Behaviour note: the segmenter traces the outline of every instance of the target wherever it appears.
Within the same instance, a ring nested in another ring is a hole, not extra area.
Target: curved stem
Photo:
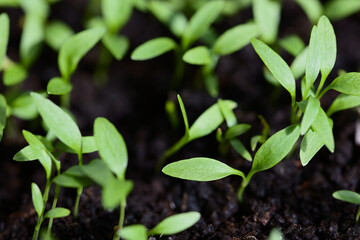
[[[125,214],[126,200],[124,201],[120,204],[120,210],[119,223],[117,227],[116,228],[115,234],[114,235],[113,240],[119,240],[120,238],[120,234],[119,234],[121,230],[123,227],[124,222],[125,218]]]
[[[160,173],[161,169],[164,165],[168,157],[169,157],[174,154],[178,151],[185,145],[188,143],[188,137],[189,136],[185,135],[176,143],[170,148],[164,152],[164,153],[160,159],[158,161],[156,167],[156,173]]]
[[[324,84],[327,77],[328,76],[322,75],[321,78],[319,85],[316,92],[316,97],[319,98],[318,95],[319,97],[320,92],[322,89]]]
[[[74,218],[77,218],[78,214],[78,210],[79,206],[80,198],[83,191],[83,187],[79,187],[78,189],[77,187],[77,193],[74,206],[74,213],[73,211]],[[82,153],[78,153],[79,166],[82,166],[83,164]]]
[[[243,195],[244,191],[248,185],[250,180],[254,173],[253,173],[250,171],[248,175],[245,177],[247,178],[243,178],[243,180],[237,193],[238,200],[239,202],[243,202]]]
[[[360,205],[359,208],[357,212],[355,220],[356,220],[357,223],[359,221],[360,213]]]

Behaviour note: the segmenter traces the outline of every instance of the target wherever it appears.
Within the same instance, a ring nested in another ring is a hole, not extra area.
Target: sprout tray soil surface
[[[335,154],[331,154],[323,148],[305,168],[301,166],[297,151],[272,169],[255,175],[245,192],[243,204],[237,201],[236,192],[241,180],[236,177],[205,183],[178,180],[167,176],[154,174],[154,166],[163,152],[183,135],[182,122],[177,130],[172,128],[164,111],[164,104],[167,98],[175,100],[176,93],[168,91],[174,64],[172,52],[154,60],[142,62],[131,61],[128,54],[123,61],[113,61],[108,71],[108,83],[102,84],[94,81],[93,72],[97,62],[99,46],[87,55],[72,78],[74,89],[71,95],[71,109],[77,120],[83,135],[91,135],[93,122],[96,117],[104,116],[115,124],[124,137],[129,151],[129,165],[126,178],[134,181],[134,189],[128,198],[125,225],[140,223],[150,228],[167,216],[184,211],[200,211],[202,219],[191,229],[171,237],[155,237],[151,239],[266,239],[271,229],[275,227],[281,229],[287,239],[360,239],[360,225],[354,222],[357,206],[335,200],[330,194],[339,189],[359,190],[360,169],[359,148],[354,142],[358,114],[354,111],[346,111],[334,115]],[[250,137],[261,132],[262,127],[256,115],[261,114],[268,120],[272,133],[286,126],[289,118],[290,100],[286,92],[275,88],[265,81],[262,75],[262,63],[251,47],[247,47],[237,53],[222,58],[216,71],[220,81],[220,97],[236,101],[239,105],[236,111],[239,122],[251,124],[252,128],[250,132],[242,136],[242,142],[249,143]],[[30,124],[13,119],[20,128],[14,130],[14,134],[5,137],[1,144],[0,175],[0,239],[30,239],[36,222],[36,214],[31,202],[30,184],[35,181],[43,190],[45,178],[40,164],[32,162],[20,163],[12,161],[14,154],[25,145],[20,129],[27,129],[39,134],[40,121]],[[80,202],[79,217],[76,221],[71,216],[54,221],[53,231],[58,239],[111,239],[118,219],[118,211],[107,212],[101,207],[100,188],[90,187],[85,189]],[[360,63],[360,13],[344,20],[333,22],[338,44],[338,56],[334,70],[357,71]],[[210,157],[221,160],[235,168],[248,171],[252,165],[232,152],[222,157],[217,150],[218,146],[214,134],[192,142],[168,160],[170,161],[199,156]],[[179,92],[183,99],[191,122],[217,99],[212,98],[193,80],[196,76],[196,67],[187,66],[185,79]],[[123,32],[131,39],[131,50],[146,40],[157,36],[170,35],[166,28],[148,14],[135,12]],[[48,80],[57,75],[57,54],[45,46],[39,60],[31,70],[25,85],[26,90],[44,89]],[[311,25],[300,8],[291,1],[284,1],[279,37],[294,33],[305,39],[309,39]],[[85,1],[62,1],[52,8],[51,18],[64,20],[77,31],[81,30]],[[20,10],[6,9],[10,16],[12,32],[8,51],[10,56],[16,59],[20,33],[17,23],[21,15]],[[227,18],[214,26],[220,32],[251,17],[251,10],[247,9],[235,16]],[[76,190],[62,189],[58,205],[72,209]],[[63,170],[73,165],[77,160],[65,154],[62,158]],[[83,161],[87,162],[97,156],[88,154]],[[335,97],[334,93],[327,96],[329,100]],[[325,98],[323,105],[328,106]]]

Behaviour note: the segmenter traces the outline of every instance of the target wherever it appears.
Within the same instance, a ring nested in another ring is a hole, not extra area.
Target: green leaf
[[[31,96],[42,118],[45,123],[49,128],[56,136],[58,138],[65,144],[79,154],[83,151],[82,150],[81,142],[82,144],[82,139],[80,131],[78,127],[74,121],[68,114],[55,104],[38,93],[32,92]]]
[[[227,126],[229,129],[227,132],[231,131],[233,130],[229,130],[232,128],[237,124],[237,120],[232,108],[229,105],[225,104],[223,100],[222,99],[218,99],[218,105],[221,112],[227,124]],[[236,128],[235,126],[234,130]]]
[[[332,1],[327,1],[325,5],[325,15],[329,17],[330,19],[334,20],[338,20],[349,16],[359,11],[360,11],[360,2],[356,0],[345,0],[347,1],[339,0],[330,0]]]
[[[310,96],[308,100],[306,108],[304,114],[301,124],[301,135],[304,135],[308,130],[311,126],[313,122],[316,117],[318,112],[321,107],[320,105],[320,101],[318,99],[311,96]]]
[[[346,73],[341,75],[334,80],[333,81],[327,88],[328,89],[333,89],[342,93],[344,93],[349,95],[360,96],[360,73],[356,72],[349,72],[351,73]]]
[[[248,161],[252,162],[252,158],[251,154],[250,154],[242,143],[242,142],[237,139],[233,139],[229,141],[231,145],[238,154]]]
[[[295,99],[295,80],[289,67],[286,63],[280,56],[264,43],[261,41],[253,38],[251,42],[255,50],[265,64],[276,79],[290,94]]]
[[[148,240],[147,234],[147,230],[145,226],[144,225],[136,224],[137,225],[126,226],[122,229],[118,231],[118,235],[122,238],[126,240]]]
[[[199,65],[207,65],[211,63],[212,61],[212,59],[208,48],[204,46],[198,46],[187,51],[183,56],[183,61],[184,61],[190,64]]]
[[[300,146],[300,159],[303,166],[306,166],[315,155],[324,145],[323,141],[322,140],[318,134],[310,129],[309,129],[306,134],[305,134]]]
[[[320,1],[318,0],[310,0],[312,1],[306,0],[295,0],[301,7],[304,11],[311,22],[311,23],[315,24],[318,20],[322,14],[323,10],[323,8]]]
[[[329,117],[336,112],[360,106],[360,96],[355,96],[343,94],[340,94],[333,102],[327,112],[327,114]]]
[[[3,82],[5,86],[12,86],[22,82],[26,79],[27,75],[27,71],[26,70],[22,65],[14,63],[15,64],[10,65],[8,68],[4,69],[4,73]]]
[[[86,176],[86,174],[82,172],[81,167],[77,166],[75,166],[70,168],[66,171],[60,175],[55,177],[53,180],[55,183],[61,186],[69,188],[76,188],[90,186],[94,183]]]
[[[230,175],[237,175],[245,178],[244,174],[240,171],[230,167],[227,165],[217,160],[208,158],[200,157],[196,157],[198,158],[193,158],[179,161],[166,165],[162,170],[163,173],[170,176],[182,179],[198,181],[211,181],[221,179],[226,177]]]
[[[90,178],[99,185],[104,188],[110,182],[113,177],[113,176],[107,165],[104,161],[98,159],[94,160],[93,160],[88,164],[81,167],[82,171]]]
[[[279,40],[279,45],[288,52],[295,57],[299,55],[303,50],[305,47],[305,45],[301,38],[296,35],[290,35]]]
[[[20,4],[21,7],[27,15],[32,15],[39,18],[44,19],[48,16],[49,12],[50,11],[48,2],[45,0],[34,0],[30,1],[24,0],[17,0]]]
[[[181,98],[179,94],[178,93],[177,97],[180,107],[184,122],[185,128],[185,135],[188,136],[189,134],[189,125],[187,116],[185,107]]]
[[[0,142],[3,136],[4,129],[6,125],[6,120],[7,116],[6,115],[7,107],[7,103],[5,98],[1,93],[0,96]]]
[[[126,37],[108,33],[103,37],[103,42],[106,47],[113,56],[114,57],[118,60],[121,60],[125,55],[129,47],[129,41]]]
[[[259,142],[261,142],[262,138],[262,136],[260,135],[255,135],[257,136],[253,136],[250,141],[251,149],[253,151],[255,151],[256,147]]]
[[[8,15],[6,13],[2,13],[0,16],[0,71],[3,67],[3,62],[6,55],[7,47],[9,39],[10,22],[9,19]]]
[[[296,56],[290,67],[290,68],[295,79],[298,79],[303,76],[306,70],[306,64],[307,60],[308,48],[306,47]]]
[[[130,17],[132,12],[132,9],[133,1],[129,0],[102,0],[101,3],[101,8],[107,28],[111,31],[109,32],[115,33],[123,27]]]
[[[13,158],[13,160],[21,162],[28,161],[32,161],[37,159],[37,157],[32,150],[33,149],[29,146],[26,146],[18,152],[17,152]]]
[[[320,63],[321,59],[320,50],[320,38],[318,28],[314,26],[311,33],[308,51],[306,62],[306,72],[305,85],[305,89],[304,98],[306,99],[308,96],[310,89],[313,85],[319,73],[320,69]]]
[[[249,124],[238,124],[231,127],[227,130],[225,134],[225,138],[226,140],[230,140],[235,138],[239,136],[248,131],[251,127]]]
[[[45,213],[44,218],[61,218],[69,216],[71,212],[69,212],[71,211],[65,208],[58,207],[53,209],[52,209]]]
[[[280,23],[281,7],[280,2],[276,1],[268,0],[253,0],[253,13],[255,21],[258,27],[261,34],[261,39],[268,43],[272,43],[276,40],[277,36],[279,21]]]
[[[269,240],[283,240],[285,239],[283,233],[278,229],[275,228],[271,230],[269,236]]]
[[[33,205],[38,216],[39,217],[41,216],[44,209],[44,204],[41,191],[36,183],[32,183],[31,185],[32,199]]]
[[[210,107],[199,116],[192,125],[189,130],[189,140],[187,141],[191,141],[193,140],[207,135],[214,131],[224,120],[224,118],[217,103]],[[224,100],[224,104],[228,105],[229,108],[234,108],[236,107],[236,103],[230,100]]]
[[[196,12],[191,18],[184,32],[182,42],[183,49],[187,49],[191,44],[197,40],[208,30],[210,26],[216,19],[220,14],[223,8],[224,4],[224,0],[213,0],[215,1],[210,1],[205,4],[199,9]]]
[[[48,45],[56,51],[58,51],[68,38],[70,38],[73,34],[74,36],[74,31],[66,24],[64,22],[58,21],[52,21],[46,25],[45,32],[45,40]]]
[[[31,120],[35,118],[38,114],[37,109],[31,97],[28,93],[24,93],[26,94],[21,95],[13,101],[10,105],[12,111],[12,115],[25,120]]]
[[[151,59],[161,55],[167,52],[177,48],[177,44],[171,39],[166,37],[158,37],[160,38],[155,38],[148,41],[139,46],[135,49],[131,55],[131,59],[139,61]]]
[[[250,22],[233,27],[228,30],[218,37],[213,46],[213,50],[215,54],[222,55],[227,55],[235,52],[241,49],[250,43],[250,40],[258,36],[259,32],[258,28],[256,24]]]
[[[92,29],[85,30],[81,32],[74,35],[67,39],[60,49],[58,59],[58,63],[61,74],[64,80],[68,80],[75,70],[79,62],[89,50],[93,48],[100,39],[102,38],[106,31],[104,28],[90,28]]]
[[[318,32],[319,40],[320,58],[321,56],[320,64],[320,68],[322,76],[322,78],[326,78],[328,76],[332,69],[335,63],[336,59],[336,54],[337,50],[336,43],[336,38],[333,27],[332,26],[329,20],[326,16],[323,16],[319,19],[318,24]]]
[[[47,86],[47,90],[48,94],[57,95],[62,95],[70,93],[72,89],[72,87],[71,83],[68,82],[59,77],[53,77],[49,82]]]
[[[334,137],[332,132],[332,128],[328,118],[326,114],[322,108],[319,108],[319,110],[312,124],[312,128],[320,137],[325,145],[329,150],[329,151],[333,153],[334,151],[335,146],[334,141]]]
[[[339,200],[344,201],[350,203],[356,204],[360,204],[360,194],[357,193],[349,190],[340,190],[333,193],[333,197]]]
[[[92,136],[86,136],[82,137],[82,153],[90,153],[94,152],[98,150],[97,147],[95,140],[96,139]]]
[[[186,212],[188,213],[183,213],[174,215],[166,218],[159,223],[152,229],[148,231],[148,235],[169,235],[176,234],[185,230],[191,227],[199,221],[201,217],[200,213],[196,212]]]
[[[292,125],[288,127],[279,131],[268,139],[258,150],[255,155],[253,162],[252,168],[249,174],[253,174],[257,172],[266,170],[271,168],[280,162],[291,150],[299,138],[300,134],[300,125]]]
[[[127,196],[131,191],[133,187],[133,183],[130,181],[125,181],[119,180],[115,178],[111,178],[111,181],[107,183],[107,185],[103,188],[102,193],[102,203],[103,207],[107,210],[111,210],[119,206],[120,203],[124,202]]]
[[[95,140],[99,153],[100,157],[104,160],[112,172],[116,174],[119,179],[125,179],[125,173],[128,162],[128,157],[126,145],[122,136],[117,130],[113,124],[104,118],[96,118],[94,125],[94,136]]]

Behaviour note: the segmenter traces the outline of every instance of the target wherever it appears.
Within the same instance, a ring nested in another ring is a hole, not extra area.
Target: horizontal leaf
[[[238,175],[244,178],[244,174],[240,171],[230,167],[223,163],[214,159],[200,157],[194,158],[178,161],[167,165],[161,170],[164,174],[174,177],[188,180],[201,181],[211,181],[221,179],[230,175]]]
[[[339,200],[355,204],[360,204],[360,194],[349,190],[340,190],[333,193],[333,197]]]
[[[7,47],[9,39],[10,22],[9,19],[8,15],[6,13],[2,13],[0,16],[0,71],[3,67],[3,61],[6,55]]]
[[[239,136],[248,131],[251,127],[249,124],[238,124],[231,127],[227,130],[225,135],[225,139],[230,140],[235,138]]]
[[[133,187],[133,183],[130,181],[124,181],[113,178],[111,178],[112,180],[103,188],[102,193],[102,204],[105,209],[110,210],[114,209],[120,205],[120,203],[124,202],[127,196],[131,191]]]
[[[131,59],[140,61],[145,60],[151,59],[161,55],[167,52],[177,48],[177,44],[171,39],[166,37],[160,37],[158,38],[152,39],[144,43],[136,48],[131,55]]]
[[[203,46],[198,46],[187,51],[183,56],[183,60],[188,63],[190,64],[199,65],[206,65],[211,63],[212,59],[208,48]]]
[[[333,102],[327,112],[327,114],[329,117],[336,112],[360,106],[360,96],[355,96],[343,94],[340,94]]]
[[[143,225],[138,224],[134,225],[126,226],[125,227],[118,231],[118,235],[122,238],[126,240],[148,240],[147,234],[147,230],[145,226]]]
[[[226,105],[222,99],[219,99],[218,101],[218,105],[221,112],[227,124],[227,127],[230,128],[228,131],[232,131],[230,129],[236,125],[237,121],[237,119],[233,111],[232,107],[227,104]],[[233,129],[237,129],[239,127],[236,127]]]
[[[4,73],[3,82],[5,86],[12,86],[18,84],[22,82],[26,79],[27,75],[27,71],[26,70],[22,65],[14,63],[6,69],[5,68]]]
[[[7,112],[7,103],[5,98],[1,93],[0,95],[0,141],[1,141],[3,134],[4,129],[6,124]]]
[[[309,19],[313,24],[317,22],[321,15],[322,15],[323,9],[321,2],[318,0],[310,0],[312,1],[306,0],[295,0],[301,7],[304,11]]]
[[[327,88],[328,89],[333,89],[342,93],[344,93],[350,95],[360,96],[360,73],[356,72],[352,72],[350,73],[346,73],[341,75],[334,80],[333,81]]]
[[[231,146],[232,146],[237,153],[245,159],[251,162],[252,161],[252,157],[251,154],[250,154],[242,143],[242,142],[237,139],[234,139],[230,141]]]
[[[177,214],[166,218],[156,225],[153,229],[149,230],[148,235],[169,235],[176,234],[185,230],[189,228],[198,222],[201,216],[200,213],[196,212],[188,212],[186,213]]]
[[[27,120],[31,120],[35,118],[38,114],[37,108],[36,107],[31,97],[28,93],[24,93],[26,94],[21,95],[14,100],[14,101],[10,103],[11,110],[11,114],[21,119]]]
[[[279,45],[284,49],[295,57],[299,55],[303,50],[305,47],[305,45],[301,38],[296,35],[290,35],[279,40]]]
[[[338,20],[344,18],[353,14],[359,11],[360,9],[360,2],[356,0],[349,0],[345,1],[341,0],[330,0],[332,1],[327,1],[325,5],[325,15],[329,17],[330,19],[334,20]]]
[[[56,184],[64,187],[71,188],[75,188],[84,187],[92,185],[92,181],[86,177],[78,177],[70,175],[68,175],[65,173],[55,177],[53,180]]]
[[[301,124],[301,135],[304,135],[308,130],[311,126],[314,120],[315,119],[320,108],[320,102],[318,99],[311,96],[310,96],[308,100],[306,108],[304,114]]]
[[[326,114],[322,108],[319,108],[319,110],[312,124],[312,128],[320,137],[325,145],[329,150],[330,152],[334,152],[335,145],[334,142],[334,137],[332,131],[332,127]]]
[[[128,157],[126,145],[124,140],[121,134],[117,130],[113,124],[104,118],[96,118],[94,125],[94,136],[95,140],[99,153],[100,157],[105,161],[111,171],[115,173],[119,179],[124,179],[125,175],[126,168],[128,163]]]
[[[280,162],[291,150],[299,138],[300,134],[300,125],[292,125],[288,127],[279,131],[268,139],[258,150],[255,155],[251,171],[249,174],[253,174],[257,172],[266,170],[271,168]]]
[[[32,183],[31,185],[32,199],[33,205],[38,216],[39,217],[40,217],[44,209],[44,205],[41,191],[36,183]]]
[[[267,67],[277,80],[290,94],[295,99],[295,80],[289,67],[286,63],[280,56],[264,43],[254,38],[251,42],[255,50]]]
[[[72,89],[72,87],[71,83],[68,82],[59,77],[55,77],[50,80],[47,86],[47,90],[48,94],[57,95],[62,95],[70,93]]]
[[[58,59],[58,63],[61,74],[64,80],[68,80],[75,70],[79,62],[89,50],[93,48],[96,44],[103,36],[106,30],[103,28],[90,28],[92,29],[85,30],[81,32],[74,35],[67,39],[60,49]]]
[[[227,55],[235,52],[241,49],[250,43],[251,39],[256,37],[260,34],[257,25],[254,23],[250,22],[236,26],[228,30],[218,37],[216,41],[213,46],[213,50],[215,54],[222,55]]]
[[[123,58],[127,51],[129,47],[129,41],[126,37],[122,36],[116,36],[118,35],[108,33],[104,36],[102,41],[111,54],[118,60],[120,60]]]
[[[90,178],[95,182],[104,188],[111,180],[111,178],[114,178],[111,172],[105,162],[101,160],[97,159],[93,160],[88,164],[81,167],[82,171]]]
[[[32,92],[31,95],[34,102],[41,116],[45,123],[61,141],[76,152],[80,154],[81,152],[81,145],[82,139],[80,131],[78,127],[72,118],[68,114],[55,104],[49,100],[37,93]]]
[[[310,129],[309,129],[302,140],[300,147],[300,159],[303,166],[306,166],[315,155],[324,145],[323,141],[322,140],[318,134]]]
[[[44,216],[44,218],[61,218],[66,217],[71,214],[70,210],[69,210],[65,208],[57,207],[58,208],[54,208],[48,211]]]
[[[56,51],[58,51],[67,39],[73,35],[75,35],[73,31],[68,25],[63,22],[59,21],[52,21],[46,25],[45,32],[45,40],[48,45]]]

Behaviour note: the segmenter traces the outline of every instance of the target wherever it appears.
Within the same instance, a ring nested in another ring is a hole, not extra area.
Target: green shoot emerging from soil
[[[349,190],[341,190],[334,192],[332,196],[337,199],[342,201],[358,205],[360,205],[360,199],[360,194]],[[358,222],[360,217],[360,206],[359,206],[358,210],[356,214],[355,221]]]

